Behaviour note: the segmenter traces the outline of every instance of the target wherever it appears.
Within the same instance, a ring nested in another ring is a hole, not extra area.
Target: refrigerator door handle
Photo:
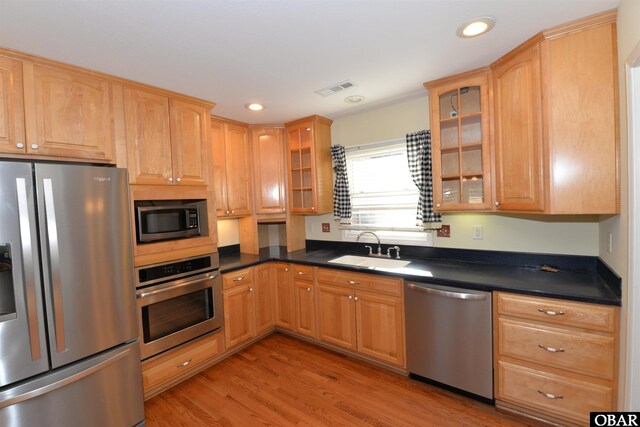
[[[41,358],[40,340],[38,322],[35,281],[33,267],[34,269],[31,229],[27,191],[27,186],[25,178],[16,178],[16,185],[18,204],[19,227],[22,252],[22,271],[24,279],[27,318],[32,360],[37,360]]]
[[[64,310],[62,300],[62,288],[60,276],[60,259],[57,226],[53,194],[52,179],[43,179],[46,223],[50,264],[52,294],[55,330],[56,342],[57,351],[60,353],[66,351],[64,321]]]
[[[13,397],[0,401],[0,409],[14,405],[37,397],[61,388],[70,384],[76,382],[101,370],[127,356],[131,349],[128,348],[124,350],[105,360],[104,360],[89,368],[49,384],[25,392]]]

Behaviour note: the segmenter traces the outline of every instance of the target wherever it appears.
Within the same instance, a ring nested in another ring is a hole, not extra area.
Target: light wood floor
[[[300,425],[315,426],[362,425],[387,426],[521,426],[523,422],[496,411],[494,407],[412,380],[400,375],[281,334],[274,334],[145,403],[147,427],[206,426],[257,426],[261,425],[282,426]]]

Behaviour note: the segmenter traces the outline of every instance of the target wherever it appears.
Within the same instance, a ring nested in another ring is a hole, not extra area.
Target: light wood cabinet
[[[493,72],[494,114],[494,146],[496,170],[496,202],[497,210],[512,211],[544,211],[544,166],[542,128],[540,46],[535,44],[517,53],[509,55],[492,65]]]
[[[276,307],[276,285],[274,281],[274,271],[269,264],[262,264],[253,268],[254,272],[254,294],[255,316],[255,323],[256,335],[274,328],[276,323],[275,313]]]
[[[189,185],[204,186],[208,185],[208,140],[208,113],[205,107],[169,98],[163,95],[131,88],[124,88],[124,106],[126,121],[126,135],[130,184],[161,185]]]
[[[293,265],[293,282],[294,300],[295,318],[294,331],[313,338],[317,338],[317,328],[315,295],[315,275],[313,267],[297,265]]]
[[[294,294],[292,270],[292,266],[288,264],[274,263],[272,266],[274,274],[273,277],[275,281],[276,293],[276,326],[283,329],[290,330],[294,330],[295,319]]]
[[[282,214],[286,212],[286,178],[285,151],[283,133],[283,129],[278,127],[251,127],[251,143],[253,166],[255,214]]]
[[[331,139],[330,129],[332,121],[317,115],[285,124],[287,155],[289,208],[291,213],[310,214],[323,214],[331,212],[333,208],[333,180],[332,163],[330,151]]]
[[[240,124],[223,121],[216,119],[211,119],[211,125],[212,135],[214,180],[213,184],[216,197],[217,213],[219,217],[251,215],[252,211],[252,189],[251,152],[248,127]]]
[[[24,106],[22,76],[22,62],[8,57],[0,56],[0,153],[17,154],[23,154],[27,152],[24,123]]]
[[[494,292],[494,359],[496,364],[494,375],[496,406],[536,417],[548,417],[552,421],[558,420],[587,425],[590,411],[614,411],[616,406],[619,308],[614,307]]]
[[[245,269],[230,273],[223,275],[223,293],[225,342],[227,348],[234,347],[247,341],[256,336],[254,289],[253,273],[252,269]]]
[[[319,268],[317,272],[318,313],[319,339],[328,343],[354,350],[363,355],[391,364],[405,367],[404,320],[404,313],[402,280],[366,274]]]
[[[490,115],[489,95],[490,91],[490,69],[487,67],[424,84],[430,95],[432,156],[433,162],[433,189],[435,210],[440,212],[474,210],[492,210]]]
[[[209,365],[224,353],[224,339],[223,334],[219,332],[193,341],[185,345],[162,354],[142,363],[142,375],[145,400],[200,371]]]

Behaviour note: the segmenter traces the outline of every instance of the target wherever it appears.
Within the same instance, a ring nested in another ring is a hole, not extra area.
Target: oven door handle
[[[173,291],[199,283],[207,280],[211,280],[216,278],[220,273],[209,274],[184,282],[178,283],[169,283],[157,286],[156,286],[150,290],[140,290],[136,292],[136,298],[139,299],[146,298],[158,295],[166,292]]]

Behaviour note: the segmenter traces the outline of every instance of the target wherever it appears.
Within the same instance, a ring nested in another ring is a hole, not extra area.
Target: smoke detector
[[[345,81],[314,91],[318,95],[325,97],[332,95],[340,91],[354,87],[358,85],[351,80],[345,80]]]

